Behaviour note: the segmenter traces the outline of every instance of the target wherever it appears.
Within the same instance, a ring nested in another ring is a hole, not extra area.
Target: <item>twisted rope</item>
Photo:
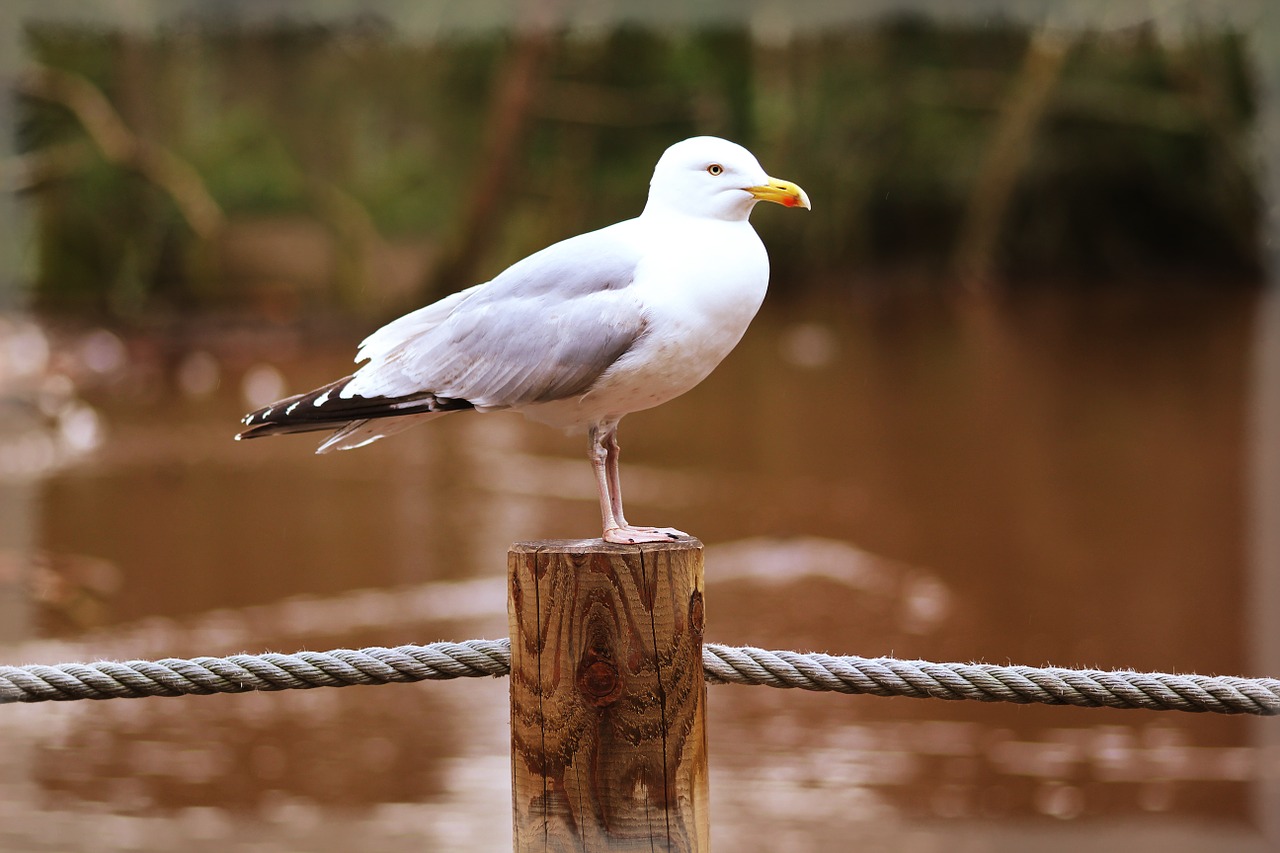
[[[1235,714],[1280,715],[1280,679],[1231,677],[951,663],[801,653],[707,644],[703,650],[704,671],[711,683],[754,684],[856,694],[1002,702]]]
[[[710,684],[732,683],[883,696],[1221,713],[1228,714],[1280,715],[1280,680],[1211,676],[929,662],[792,652],[708,644],[703,647],[704,672]],[[262,691],[505,675],[509,673],[509,640],[473,640],[464,642],[277,654],[56,665],[0,666],[0,704]]]
[[[319,652],[306,651],[293,654],[234,655],[224,658],[206,657],[80,664],[0,666],[0,703],[53,701],[267,691],[438,680],[465,677],[506,675],[509,671],[509,640],[473,640],[460,643],[440,643]]]

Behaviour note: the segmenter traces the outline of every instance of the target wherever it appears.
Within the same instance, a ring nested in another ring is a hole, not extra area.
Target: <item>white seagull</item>
[[[769,177],[748,149],[717,137],[694,137],[668,147],[655,167],[646,206],[638,217],[561,241],[516,263],[496,277],[403,316],[374,332],[361,343],[355,362],[365,362],[353,374],[305,394],[289,397],[244,417],[240,439],[299,432],[334,430],[316,452],[357,448],[416,424],[458,410],[519,411],[532,420],[572,431],[587,430],[601,505],[604,541],[615,543],[667,541],[688,535],[676,529],[630,525],[624,516],[619,475],[618,426],[622,416],[667,402],[699,384],[736,345],[764,300],[769,274],[768,256],[748,217],[758,200],[810,209],[809,198],[798,185]]]

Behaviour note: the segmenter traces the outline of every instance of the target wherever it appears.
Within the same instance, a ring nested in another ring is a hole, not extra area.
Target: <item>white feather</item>
[[[324,454],[336,450],[351,450],[368,445],[384,437],[396,434],[431,419],[442,416],[448,413],[427,413],[418,415],[353,421],[330,435],[316,450],[316,454]]]

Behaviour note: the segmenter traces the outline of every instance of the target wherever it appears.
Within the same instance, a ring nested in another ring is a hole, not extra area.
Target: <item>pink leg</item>
[[[602,442],[605,449],[605,473],[611,508],[617,523],[624,528],[628,526],[626,521],[622,503],[619,464],[619,457],[620,449],[616,439],[617,431],[616,426],[604,435]]]
[[[639,527],[628,524],[623,511],[619,469],[619,447],[616,439],[617,421],[594,426],[590,432],[590,454],[598,485],[601,507],[604,541],[618,544],[629,544],[643,542],[661,542],[687,537],[687,533],[671,528]]]

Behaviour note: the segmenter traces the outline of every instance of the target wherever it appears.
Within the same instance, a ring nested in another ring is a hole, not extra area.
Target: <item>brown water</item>
[[[628,417],[621,431],[629,514],[640,523],[679,525],[707,543],[708,638],[719,642],[868,655],[1255,675],[1248,627],[1245,437],[1253,296],[1153,295],[1036,296],[986,310],[929,298],[773,303],[735,354],[696,392],[657,410]],[[177,344],[130,339],[125,362],[95,372],[76,366],[94,351],[82,335],[61,335],[46,371],[97,377],[78,393],[97,410],[102,439],[93,453],[55,455],[4,482],[6,550],[0,563],[0,661],[15,662],[259,652],[504,636],[505,548],[514,539],[596,536],[599,518],[584,443],[507,415],[452,417],[356,452],[316,457],[309,437],[232,443],[246,378],[270,391],[272,364],[295,392],[344,371],[358,332],[321,350],[287,336],[217,332]],[[718,849],[738,851],[881,850],[1270,850],[1255,828],[1278,757],[1256,743],[1258,722],[1217,716],[990,705],[718,687],[710,689],[713,834]],[[506,682],[473,681],[268,694],[3,707],[0,723],[0,850],[468,851],[510,849]]]

